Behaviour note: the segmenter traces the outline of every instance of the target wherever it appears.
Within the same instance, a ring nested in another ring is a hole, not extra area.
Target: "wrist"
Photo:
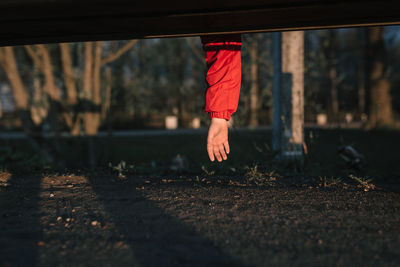
[[[219,118],[215,117],[213,118],[211,118],[211,122],[227,122],[227,120],[223,118]]]
[[[209,111],[208,114],[209,114],[209,118],[211,119],[215,118],[226,119],[224,120],[229,121],[231,116],[231,113],[227,111],[215,112],[217,111]]]

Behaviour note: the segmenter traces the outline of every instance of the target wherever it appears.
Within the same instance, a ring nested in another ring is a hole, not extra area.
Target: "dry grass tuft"
[[[351,174],[348,177],[352,180],[358,183],[358,187],[364,189],[364,191],[367,191],[376,189],[376,187],[375,185],[371,183],[372,179],[368,179],[362,178],[357,177]]]
[[[276,184],[277,178],[280,176],[274,171],[266,172],[262,172],[258,170],[258,166],[256,165],[253,167],[249,167],[247,172],[245,174],[245,178],[247,183],[250,184],[255,184],[258,186],[265,186],[265,185],[269,186],[273,186]]]

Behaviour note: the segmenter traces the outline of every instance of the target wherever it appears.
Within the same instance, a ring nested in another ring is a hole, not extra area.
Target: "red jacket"
[[[228,35],[218,35],[202,36],[201,39],[206,55],[206,63],[208,69],[206,79],[208,87],[206,91],[205,112],[209,114],[210,119],[215,117],[229,120],[231,116],[237,109],[241,83],[241,34],[230,34]]]

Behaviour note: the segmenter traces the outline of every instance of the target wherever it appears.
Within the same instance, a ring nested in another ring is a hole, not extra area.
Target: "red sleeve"
[[[231,34],[229,35],[218,35],[202,36],[201,39],[206,55],[206,63],[208,69],[206,79],[207,85],[205,105],[205,112],[209,114],[210,119],[215,117],[229,120],[231,116],[237,109],[239,98],[241,82],[241,34]]]

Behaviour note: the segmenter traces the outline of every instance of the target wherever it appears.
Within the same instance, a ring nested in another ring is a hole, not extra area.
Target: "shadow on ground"
[[[225,253],[208,239],[198,232],[189,224],[182,223],[179,219],[168,214],[162,209],[154,205],[154,203],[147,198],[143,192],[144,188],[141,183],[128,183],[114,180],[109,177],[100,177],[92,176],[89,180],[99,200],[105,208],[120,233],[123,235],[123,239],[132,249],[134,257],[141,266],[171,266],[175,265],[186,266],[243,266],[240,261]]]
[[[40,189],[41,175],[35,175],[26,176],[13,175],[6,173],[0,173],[1,178],[0,185],[0,266],[33,266],[37,263],[38,243],[42,237],[42,231],[39,220],[41,214],[38,203],[40,198]]]

